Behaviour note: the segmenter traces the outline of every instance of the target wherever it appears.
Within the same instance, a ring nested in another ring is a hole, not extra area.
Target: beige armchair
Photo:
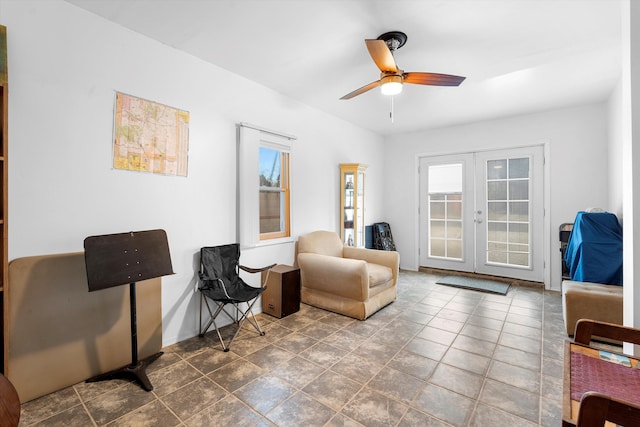
[[[297,259],[301,275],[301,299],[304,303],[358,319],[363,320],[396,299],[396,287],[399,269],[399,253],[394,251],[384,251],[344,246],[337,233],[328,231],[316,231],[299,237],[297,249]]]

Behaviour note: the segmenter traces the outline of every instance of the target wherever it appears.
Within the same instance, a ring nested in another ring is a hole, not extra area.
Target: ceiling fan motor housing
[[[377,39],[382,40],[386,43],[388,47],[392,52],[400,48],[405,44],[407,40],[407,36],[405,33],[398,31],[392,31],[381,34]]]

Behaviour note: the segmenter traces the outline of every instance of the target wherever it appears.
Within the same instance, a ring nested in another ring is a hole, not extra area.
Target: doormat
[[[467,289],[506,295],[510,287],[510,284],[491,280],[482,279],[460,276],[446,276],[435,282],[438,284],[462,288]]]

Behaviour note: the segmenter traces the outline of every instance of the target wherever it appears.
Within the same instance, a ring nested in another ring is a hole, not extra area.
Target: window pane
[[[518,178],[529,178],[529,158],[520,158],[518,159],[509,159],[509,179]]]
[[[443,238],[445,237],[445,221],[430,221],[430,232],[431,230],[430,236],[432,237]]]
[[[445,242],[444,240],[436,239],[430,239],[430,255],[433,256],[444,257],[445,255]]]
[[[529,224],[515,224],[511,223],[509,226],[509,243],[514,243],[529,244]]]
[[[491,251],[487,253],[487,261],[497,263],[502,263],[506,264],[508,260],[508,254],[505,252]]]
[[[431,202],[430,205],[430,218],[435,219],[444,219],[445,217],[445,203],[441,202]]]
[[[518,181],[509,181],[509,200],[528,200],[529,196],[528,194],[529,180],[522,180]]]
[[[529,264],[529,255],[526,253],[510,253],[509,256],[509,264],[523,266],[528,266]]]
[[[529,203],[527,202],[509,202],[509,221],[529,221],[529,215],[528,211]]]
[[[462,219],[462,203],[460,202],[454,201],[456,202],[448,202],[447,205],[447,218],[450,219]]]
[[[280,165],[281,152],[270,148],[260,147],[259,160],[259,169],[260,187],[280,187],[281,163]]]
[[[487,182],[488,200],[507,200],[507,181],[493,181]]]
[[[448,221],[447,224],[447,238],[450,239],[461,239],[462,235],[462,222],[460,221]]]
[[[437,165],[429,166],[428,171],[428,193],[460,193],[462,190],[462,164],[445,164],[443,165]]]
[[[282,231],[281,224],[281,192],[265,191],[260,191],[260,233],[269,233]]]
[[[488,206],[488,212],[487,217],[489,221],[507,221],[507,202],[489,202],[487,206]]]
[[[494,242],[507,242],[507,224],[500,222],[489,222],[488,225],[488,240]]]
[[[500,160],[495,160],[487,161],[487,179],[507,179],[507,161],[504,159]]]
[[[509,244],[509,251],[514,252],[520,252],[527,253],[529,248],[528,245],[520,244]]]
[[[462,257],[462,250],[461,241],[459,240],[448,240],[447,243],[447,256],[448,258],[452,258],[461,259]]]
[[[272,148],[259,147],[259,179],[260,183],[259,200],[259,223],[261,238],[273,238],[289,236],[289,190],[289,153]]]

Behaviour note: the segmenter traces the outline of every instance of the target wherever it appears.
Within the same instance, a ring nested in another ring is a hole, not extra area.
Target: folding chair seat
[[[268,277],[268,273],[261,287],[254,287],[247,284],[239,275],[239,269],[251,273],[258,273],[270,270],[275,264],[260,268],[249,268],[239,264],[240,251],[239,244],[230,244],[219,246],[201,248],[199,279],[200,305],[199,336],[203,337],[213,324],[224,351],[228,351],[233,341],[238,334],[246,320],[253,325],[259,335],[264,335],[252,311],[258,296],[265,290]],[[221,313],[225,313],[238,327],[226,345],[219,327],[216,321]],[[202,321],[203,302],[210,317],[204,326]],[[227,311],[228,305],[232,312]],[[241,304],[247,305],[241,308]]]

